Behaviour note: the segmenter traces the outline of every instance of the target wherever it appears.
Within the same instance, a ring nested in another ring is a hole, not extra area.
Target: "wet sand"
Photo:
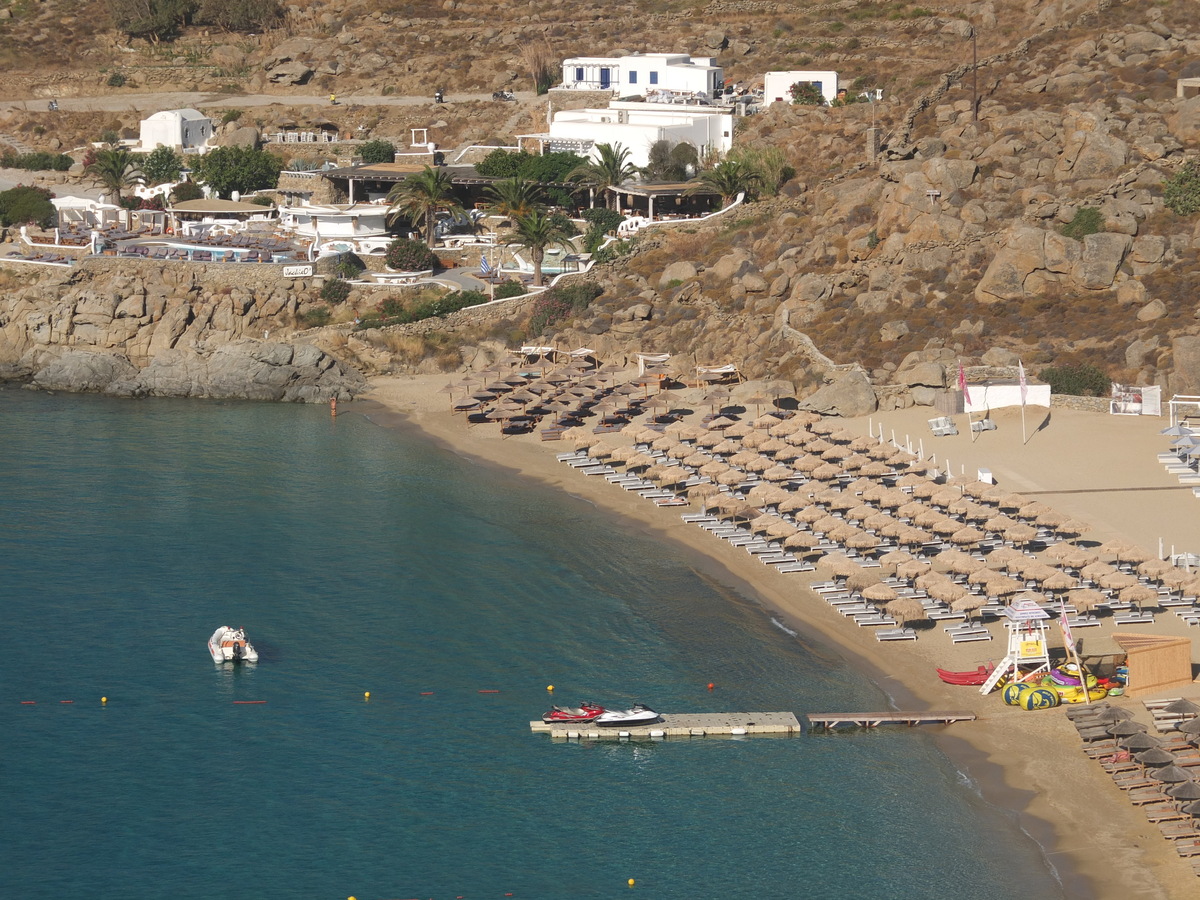
[[[976,689],[942,684],[932,668],[969,669],[1003,657],[1002,627],[991,625],[996,641],[955,645],[938,628],[914,642],[879,644],[870,629],[856,627],[804,587],[822,573],[783,575],[679,518],[691,508],[659,508],[635,495],[557,463],[555,453],[573,449],[567,442],[541,442],[536,434],[502,438],[496,425],[468,426],[464,418],[450,414],[444,376],[374,378],[368,400],[338,412],[364,414],[382,426],[410,423],[458,455],[556,486],[658,538],[675,541],[690,551],[696,569],[777,611],[790,627],[835,648],[878,683],[900,708],[971,709],[979,715],[978,721],[932,730],[939,744],[989,801],[1016,813],[1020,825],[1043,846],[1071,898],[1193,898],[1200,886],[1188,863],[1082,750],[1074,728],[1060,711],[1031,713],[1003,705],[997,696],[982,697]],[[913,409],[845,422],[848,429],[866,434],[869,425],[903,441],[906,433],[957,471],[990,468],[999,484],[1029,495],[1095,526],[1088,539],[1122,536],[1157,553],[1159,537],[1183,550],[1200,550],[1200,501],[1164,473],[1155,455],[1168,447],[1159,433],[1166,419],[1117,417],[1056,409],[1040,431],[1047,409],[1030,407],[1026,415],[1029,439],[1023,444],[1019,410],[993,414],[998,427],[972,442],[962,415],[958,437],[932,438],[927,423],[931,409]],[[1085,653],[1109,652],[1111,626],[1082,633]],[[1153,633],[1187,635],[1186,628],[1175,616],[1160,616]],[[1113,699],[1148,722],[1142,702]],[[1200,684],[1178,693],[1200,700]]]

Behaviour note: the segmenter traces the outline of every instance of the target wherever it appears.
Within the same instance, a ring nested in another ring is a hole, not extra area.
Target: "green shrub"
[[[221,117],[221,122],[223,125],[238,121],[243,115],[243,110],[239,109],[226,109]]]
[[[798,82],[791,86],[789,90],[795,105],[814,105],[821,106],[825,105],[825,99],[819,87],[815,84]]]
[[[529,323],[529,333],[533,335],[541,333],[547,328],[571,316],[581,312],[603,291],[597,283],[584,281],[555,287],[542,293],[535,301]]]
[[[384,140],[373,140],[360,145],[359,154],[364,164],[392,163],[395,159],[395,147],[391,142]]]
[[[605,207],[598,207],[582,211],[582,218],[589,223],[583,242],[584,252],[593,253],[598,249],[608,234],[615,231],[624,218],[623,214]]]
[[[434,269],[438,267],[438,257],[424,243],[406,238],[397,238],[388,246],[385,256],[386,265],[394,270],[410,272]]]
[[[11,226],[26,224],[35,224],[44,228],[50,226],[54,219],[56,212],[49,200],[55,195],[47,189],[29,186],[19,186],[0,193],[0,225]]]
[[[1092,396],[1101,397],[1110,395],[1111,379],[1095,366],[1087,364],[1045,368],[1037,375],[1042,381],[1050,385],[1052,393],[1079,396]]]
[[[1098,233],[1104,230],[1104,219],[1100,210],[1093,207],[1083,207],[1077,210],[1071,222],[1062,227],[1061,233],[1065,236],[1081,241],[1085,236]]]
[[[306,327],[321,327],[327,325],[331,317],[331,312],[329,308],[322,306],[300,313],[298,317],[301,324]],[[335,282],[328,282],[327,286]]]
[[[55,154],[42,151],[38,151],[25,154],[16,154],[11,151],[7,151],[0,156],[0,167],[21,169],[29,171],[65,171],[74,164],[74,160],[66,154]]]
[[[172,198],[175,203],[180,203],[198,199],[202,199],[204,195],[202,190],[198,185],[191,181],[185,181],[175,186],[171,193]]]
[[[633,248],[633,242],[630,240],[618,240],[608,245],[593,252],[593,259],[598,263],[603,264],[623,257],[629,254]]]
[[[340,257],[334,268],[336,275],[340,278],[349,279],[356,278],[365,268],[364,264],[355,256],[351,253],[344,253]]]
[[[326,281],[322,287],[319,295],[322,300],[333,303],[344,303],[348,298],[351,292],[351,287],[346,281],[339,278],[335,278]]]
[[[495,286],[493,293],[494,299],[505,299],[524,295],[527,291],[521,282],[513,280],[508,280]]]
[[[1195,162],[1189,162],[1178,170],[1175,174],[1165,181],[1163,187],[1163,200],[1168,209],[1180,216],[1190,216],[1200,210],[1200,169]]]
[[[112,72],[107,80],[107,86],[119,88],[125,85],[127,81],[126,77],[121,72]]]

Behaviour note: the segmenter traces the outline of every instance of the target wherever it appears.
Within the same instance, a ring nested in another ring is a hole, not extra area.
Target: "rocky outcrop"
[[[814,393],[800,402],[800,408],[828,415],[851,417],[870,414],[877,409],[877,396],[866,373],[858,369],[852,369],[835,373],[829,376],[829,381]]]
[[[117,263],[110,270],[101,264],[95,272],[76,271],[66,281],[49,279],[0,296],[0,369],[40,389],[100,393],[122,396],[166,396],[310,402],[323,402],[333,397],[347,400],[366,389],[362,374],[315,345],[297,339],[270,341],[269,334],[292,331],[298,310],[314,296],[305,285],[279,279],[276,272],[196,267],[157,268],[133,261]]]

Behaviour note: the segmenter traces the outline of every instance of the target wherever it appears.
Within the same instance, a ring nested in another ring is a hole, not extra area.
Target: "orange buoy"
[[[433,690],[426,692],[421,692],[420,695],[423,696],[429,696],[434,694]]]
[[[713,691],[715,686],[714,683],[710,682],[709,684],[708,682],[707,688],[709,691]]]
[[[478,693],[483,694],[497,694],[501,692],[499,690],[491,689],[483,689],[478,691]]]

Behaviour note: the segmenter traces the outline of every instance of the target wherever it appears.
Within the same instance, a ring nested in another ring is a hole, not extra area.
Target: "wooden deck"
[[[803,727],[793,712],[752,712],[748,713],[678,714],[662,714],[661,722],[649,725],[624,727],[597,727],[591,724],[530,722],[531,732],[550,734],[553,738],[592,740],[596,739],[698,737],[713,735],[725,735],[800,734]]]
[[[808,714],[806,717],[813,729],[820,728],[829,731],[841,726],[850,725],[865,728],[872,728],[885,724],[902,724],[910,726],[925,724],[948,724],[964,721],[972,721],[976,719],[976,714],[969,712],[921,712],[890,711],[886,712],[868,712]]]

